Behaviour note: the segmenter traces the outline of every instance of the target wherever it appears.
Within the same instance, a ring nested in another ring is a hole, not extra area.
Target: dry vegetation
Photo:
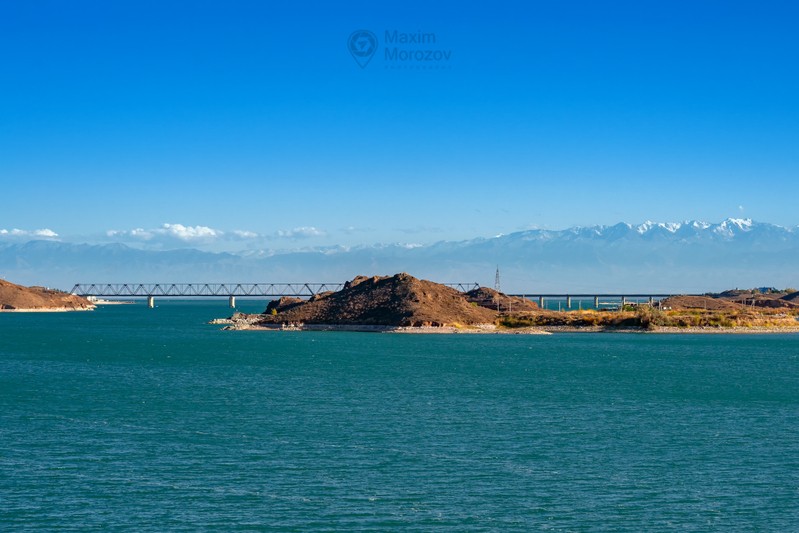
[[[616,311],[571,311],[565,312],[545,311],[500,317],[498,325],[510,328],[531,327],[559,327],[613,329],[635,329],[653,331],[663,328],[675,328],[682,329],[699,328],[704,329],[717,328],[794,329],[799,328],[799,312],[795,310],[764,308],[751,309],[743,306],[739,309],[682,309],[660,310],[644,304],[632,310]]]

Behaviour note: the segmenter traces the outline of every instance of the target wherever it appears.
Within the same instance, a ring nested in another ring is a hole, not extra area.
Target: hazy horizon
[[[50,238],[30,241],[18,234],[0,243],[0,276],[21,283],[53,286],[67,290],[77,283],[143,283],[342,282],[358,275],[388,275],[403,271],[434,281],[493,285],[495,268],[501,268],[503,288],[511,292],[618,292],[691,293],[768,286],[783,288],[798,286],[794,265],[799,263],[799,227],[787,227],[744,219],[729,219],[715,223],[704,222],[620,224],[605,226],[572,227],[560,230],[533,229],[508,234],[454,241],[440,241],[424,244],[392,243],[367,243],[357,246],[309,246],[280,250],[240,250],[236,253],[209,250],[218,239],[227,243],[225,233],[196,237],[196,228],[184,241],[165,231],[142,241],[146,246],[131,246],[117,242],[87,244]]]

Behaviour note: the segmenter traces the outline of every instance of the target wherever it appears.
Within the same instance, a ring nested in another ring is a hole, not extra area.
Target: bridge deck
[[[345,283],[149,283],[96,283],[84,284],[78,283],[72,288],[71,293],[82,296],[109,297],[214,297],[279,297],[283,296],[310,297],[323,292],[342,290]],[[480,287],[478,283],[444,283],[462,292],[466,292]]]
[[[513,296],[531,298],[560,299],[569,298],[573,298],[577,299],[582,298],[617,298],[664,298],[677,295],[674,293],[519,293],[510,295]]]

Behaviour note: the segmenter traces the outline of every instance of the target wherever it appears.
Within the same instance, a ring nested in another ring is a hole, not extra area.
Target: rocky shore
[[[523,335],[548,335],[552,333],[541,328],[524,328],[512,329],[500,328],[492,324],[484,324],[467,327],[441,326],[390,326],[370,325],[298,324],[254,324],[243,321],[224,319],[213,319],[210,324],[225,324],[223,330],[246,331],[322,331],[361,332],[407,334],[500,334]]]

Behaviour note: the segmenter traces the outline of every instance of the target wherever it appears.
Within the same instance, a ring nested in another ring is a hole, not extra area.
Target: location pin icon
[[[378,47],[377,37],[371,31],[365,30],[357,30],[350,35],[348,41],[348,49],[355,60],[361,68],[365,68],[376,52]]]

